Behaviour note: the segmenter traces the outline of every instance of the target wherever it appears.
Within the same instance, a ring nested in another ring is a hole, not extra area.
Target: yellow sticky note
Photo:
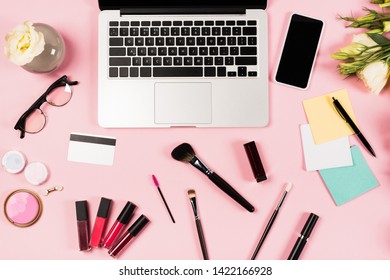
[[[334,140],[354,134],[353,130],[350,127],[340,115],[334,107],[332,97],[337,99],[354,122],[358,127],[349,97],[347,89],[343,89],[338,91],[333,92],[320,96],[304,100],[303,104],[313,137],[316,144],[320,144],[326,142]]]

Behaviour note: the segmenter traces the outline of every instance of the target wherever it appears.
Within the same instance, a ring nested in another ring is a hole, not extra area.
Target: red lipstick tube
[[[108,252],[109,256],[116,257],[136,235],[149,223],[149,219],[145,216],[141,215],[121,237],[117,239],[117,240],[113,245]]]
[[[89,239],[90,237],[89,228],[88,207],[86,199],[82,201],[77,201],[75,202],[77,223],[78,237],[79,247],[80,251],[86,251],[92,249],[89,245]]]
[[[103,245],[105,248],[110,248],[115,239],[116,239],[124,227],[124,226],[128,224],[131,218],[131,216],[133,212],[136,207],[136,205],[130,202],[127,202],[117,219],[106,236],[104,240]]]
[[[92,232],[90,244],[91,247],[101,247],[102,245],[102,237],[106,226],[107,218],[108,217],[111,204],[111,199],[109,199],[102,197],[100,203],[97,214]]]

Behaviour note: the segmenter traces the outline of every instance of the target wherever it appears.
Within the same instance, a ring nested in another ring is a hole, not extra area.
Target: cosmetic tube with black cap
[[[113,245],[108,252],[109,256],[116,257],[118,253],[120,253],[129,242],[149,223],[149,219],[145,216],[141,215],[130,227],[127,231],[126,233],[125,233],[119,238],[117,240]]]
[[[301,232],[300,236],[297,240],[288,258],[288,260],[298,260],[298,259],[306,244],[308,239],[310,236],[319,217],[315,214],[311,213],[308,218]]]

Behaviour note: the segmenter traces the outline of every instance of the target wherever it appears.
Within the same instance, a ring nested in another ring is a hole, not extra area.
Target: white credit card
[[[70,138],[68,150],[68,161],[84,163],[96,164],[103,165],[113,165],[115,150],[116,143],[116,139],[112,137],[93,135],[77,133],[71,133]]]

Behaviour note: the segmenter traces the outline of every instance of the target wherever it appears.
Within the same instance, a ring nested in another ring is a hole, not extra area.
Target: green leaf
[[[379,45],[381,46],[384,45],[388,45],[390,44],[390,40],[383,36],[383,35],[375,33],[367,33],[368,36]]]

